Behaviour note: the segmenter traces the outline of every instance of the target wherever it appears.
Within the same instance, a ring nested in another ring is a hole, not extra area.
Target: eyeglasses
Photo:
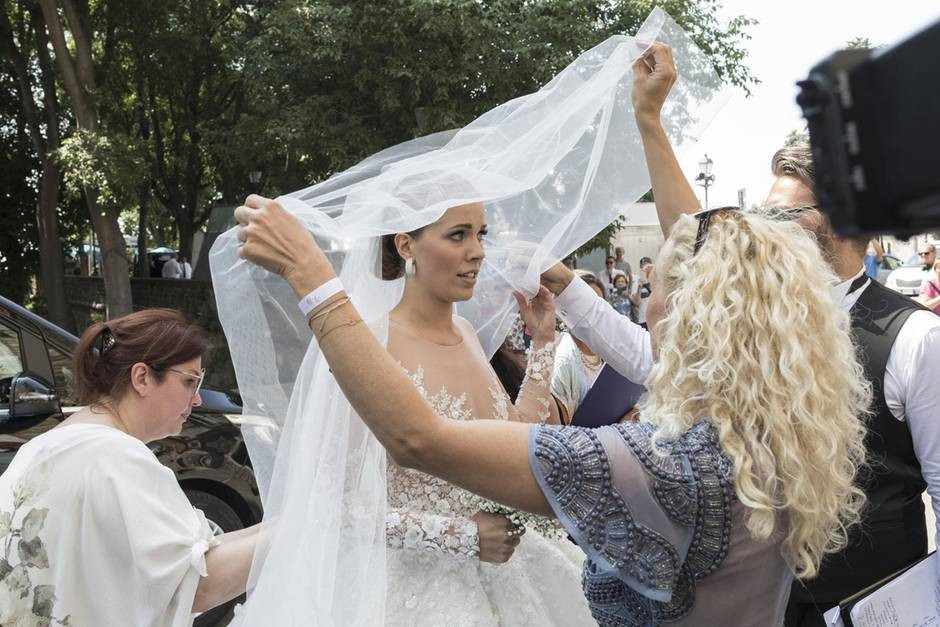
[[[741,211],[737,206],[726,206],[702,211],[692,215],[698,219],[698,228],[692,254],[693,258],[700,250],[706,239],[712,218],[718,212]]]
[[[205,376],[205,369],[201,367],[199,374],[197,375],[193,373],[179,370],[172,368],[164,368],[164,370],[176,373],[188,377],[190,381],[195,381],[195,386],[191,393],[194,398],[199,392]]]

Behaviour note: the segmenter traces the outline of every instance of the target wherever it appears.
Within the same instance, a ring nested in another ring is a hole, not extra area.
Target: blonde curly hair
[[[813,240],[799,226],[730,210],[714,213],[703,246],[693,257],[698,220],[685,215],[676,223],[655,268],[666,297],[665,314],[652,331],[659,357],[647,381],[649,392],[640,407],[641,416],[657,425],[656,441],[677,437],[704,416],[714,425],[723,451],[733,464],[736,496],[747,509],[746,524],[753,538],[766,539],[774,532],[779,512],[789,524],[782,550],[798,578],[814,577],[824,555],[846,546],[847,528],[857,522],[866,498],[854,479],[865,458],[865,425],[871,394],[851,338],[849,317],[832,299],[829,287],[837,281]]]

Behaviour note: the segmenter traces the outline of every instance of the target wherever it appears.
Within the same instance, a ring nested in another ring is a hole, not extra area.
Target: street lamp
[[[254,170],[248,173],[250,184],[250,189],[251,193],[256,194],[260,194],[260,184],[262,175],[262,171]]]
[[[703,160],[699,161],[699,165],[700,171],[695,180],[700,185],[704,187],[705,200],[703,209],[708,209],[708,187],[714,182],[715,178],[712,174],[713,161],[708,156],[706,152]]]

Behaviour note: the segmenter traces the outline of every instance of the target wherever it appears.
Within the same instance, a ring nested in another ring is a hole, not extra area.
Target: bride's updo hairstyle
[[[204,332],[178,311],[158,308],[141,310],[109,321],[91,325],[82,335],[73,353],[75,376],[73,399],[78,405],[88,405],[121,398],[130,385],[132,367],[137,363],[144,363],[152,368],[158,380],[162,381],[167,369],[205,355],[208,345]]]
[[[659,356],[646,383],[650,394],[641,402],[640,415],[658,426],[657,441],[676,437],[702,418],[708,419],[717,431],[723,452],[733,464],[736,496],[747,509],[746,526],[753,537],[764,540],[786,525],[783,552],[799,579],[815,576],[823,556],[846,545],[848,527],[857,522],[866,497],[855,483],[856,472],[865,460],[863,421],[868,411],[870,391],[850,335],[849,316],[833,301],[828,287],[837,281],[812,238],[798,226],[732,210],[714,212],[698,253],[692,254],[700,220],[682,215],[666,241],[656,266],[665,297],[665,314],[652,330]]]
[[[381,237],[381,253],[380,257],[381,263],[381,279],[388,281],[397,279],[404,276],[405,264],[405,260],[399,253],[396,246],[395,241],[396,234],[386,234]],[[419,237],[425,227],[422,227],[406,234],[414,238]]]

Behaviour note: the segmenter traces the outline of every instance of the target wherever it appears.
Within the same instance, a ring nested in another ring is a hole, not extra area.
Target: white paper
[[[840,607],[838,606],[832,608],[824,613],[824,619],[826,627],[844,627],[844,623],[841,617]]]
[[[937,554],[935,553],[859,602],[852,609],[850,613],[854,627],[940,627],[940,582],[937,578]]]

